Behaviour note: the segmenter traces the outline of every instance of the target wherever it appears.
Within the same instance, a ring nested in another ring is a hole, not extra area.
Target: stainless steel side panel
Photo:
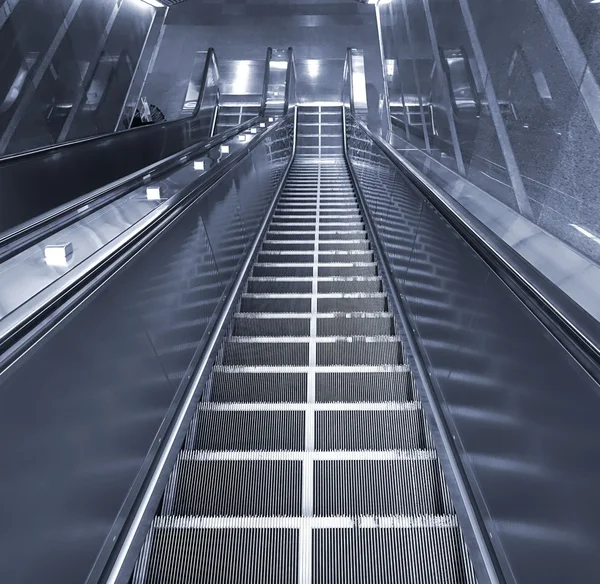
[[[203,346],[219,308],[244,259],[270,203],[292,151],[291,121],[266,138],[249,155],[107,282],[75,312],[26,354],[17,366],[0,376],[2,403],[0,410],[0,499],[0,538],[3,542],[0,565],[3,582],[80,584],[84,582],[104,541],[121,520],[124,509],[120,510],[138,474],[144,469],[157,446],[156,437],[185,386],[194,357]]]
[[[463,239],[462,240],[361,129],[353,126],[349,143],[349,154],[372,215],[432,381],[506,579],[522,583],[597,582],[600,545],[600,400],[597,386]]]

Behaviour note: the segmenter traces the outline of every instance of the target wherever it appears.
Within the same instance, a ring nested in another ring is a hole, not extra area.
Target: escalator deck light
[[[147,200],[151,200],[153,201],[162,199],[161,198],[161,190],[159,186],[154,186],[152,187],[147,187],[146,192],[146,193]]]
[[[73,253],[73,248],[72,243],[68,242],[69,243],[54,244],[45,246],[44,253],[46,263],[50,266],[66,266]]]

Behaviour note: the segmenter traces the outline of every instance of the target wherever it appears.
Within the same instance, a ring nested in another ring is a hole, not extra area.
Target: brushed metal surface
[[[597,578],[596,557],[600,539],[600,509],[596,493],[600,478],[599,394],[597,385],[480,258],[454,231],[365,135],[353,127],[348,150],[357,175],[433,383],[505,576],[508,581],[529,582],[591,582]]]
[[[0,533],[5,546],[0,557],[0,572],[8,582],[83,583],[105,539],[113,533],[122,505],[131,505],[130,488],[152,455],[163,420],[184,389],[188,367],[205,342],[218,307],[257,230],[291,154],[290,124],[285,124],[266,137],[233,171],[204,195],[80,307],[22,358],[20,363],[0,377],[3,405],[0,414],[0,465],[3,469],[0,495],[6,503],[1,510]],[[241,189],[252,195],[242,203],[238,194]]]

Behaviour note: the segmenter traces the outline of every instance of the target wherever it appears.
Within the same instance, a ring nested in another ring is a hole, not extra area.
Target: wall
[[[348,46],[365,49],[368,81],[382,94],[383,86],[374,7],[361,4],[352,0],[307,0],[299,3],[286,0],[190,0],[170,8],[159,49],[151,75],[155,82],[162,77],[171,88],[176,79],[189,79],[194,53],[213,47],[223,71],[227,63],[242,59],[261,68],[259,87],[262,86],[262,71],[267,47],[284,48],[293,47],[298,71],[298,96],[302,101],[321,99],[340,99],[344,58]],[[166,111],[176,110],[183,101],[185,89],[183,85],[178,92],[160,93],[154,86],[145,88],[149,98]]]
[[[419,148],[586,255],[600,263],[600,215],[597,201],[600,167],[596,162],[600,153],[600,88],[596,79],[600,71],[600,4],[579,0],[394,0],[380,7],[385,57],[389,64],[389,90],[397,118],[395,144],[410,157],[411,148]],[[412,102],[412,123],[407,123],[406,115]]]
[[[434,397],[447,426],[449,436],[462,463],[465,476],[501,570],[499,581],[508,584],[551,584],[598,582],[597,556],[600,545],[598,490],[600,467],[592,461],[600,460],[599,386],[458,233],[446,221],[360,128],[350,125],[349,154],[390,271],[391,283],[399,293]],[[418,370],[410,350],[406,356],[413,372]],[[418,375],[415,381],[421,395],[428,396]],[[478,582],[490,581],[478,573]],[[424,412],[430,411],[425,397]]]
[[[156,9],[138,0],[4,0],[0,5],[0,155],[19,152],[68,140],[114,131],[124,101]]]

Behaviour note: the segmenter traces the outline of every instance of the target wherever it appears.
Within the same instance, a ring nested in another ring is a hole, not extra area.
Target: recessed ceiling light
[[[162,8],[166,6],[161,2],[158,0],[140,0],[143,2],[147,4],[156,8]]]

